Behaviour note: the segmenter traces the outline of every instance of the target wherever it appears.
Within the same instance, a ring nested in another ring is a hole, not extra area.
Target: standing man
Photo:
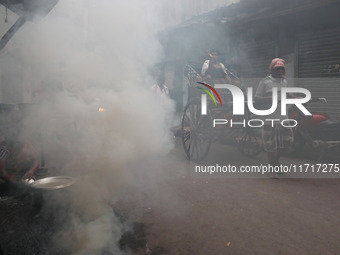
[[[287,128],[280,125],[281,120],[287,119],[287,115],[281,115],[280,107],[277,107],[276,111],[270,115],[265,117],[268,119],[276,119],[275,123],[271,123],[265,124],[262,128],[262,137],[263,141],[264,149],[267,153],[269,164],[273,166],[279,166],[280,152],[283,148],[287,148],[291,146],[293,142],[293,132],[291,128]],[[270,75],[260,81],[259,85],[255,94],[255,98],[259,104],[261,104],[265,109],[269,109],[272,104],[272,91],[274,87],[278,89],[278,99],[282,98],[281,97],[281,88],[287,87],[287,81],[285,78],[285,60],[278,58],[276,58],[271,61],[269,68],[270,70]]]

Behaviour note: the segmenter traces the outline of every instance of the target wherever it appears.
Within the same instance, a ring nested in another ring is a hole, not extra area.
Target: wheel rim
[[[188,159],[195,162],[198,162],[204,159],[207,155],[209,151],[211,143],[211,124],[212,126],[211,116],[209,112],[205,115],[201,115],[201,106],[199,102],[192,102],[187,105],[184,110],[182,118],[182,142],[184,150]]]

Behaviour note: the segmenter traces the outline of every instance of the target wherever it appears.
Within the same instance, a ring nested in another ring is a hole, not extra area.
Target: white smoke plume
[[[68,0],[61,0],[47,16],[32,23],[28,23],[14,36],[13,41],[30,74],[29,79],[34,95],[34,103],[24,124],[24,129],[26,136],[41,142],[48,167],[56,168],[63,174],[77,177],[78,181],[73,187],[71,207],[74,211],[68,231],[60,233],[56,239],[58,245],[72,251],[72,254],[100,254],[105,249],[116,255],[120,252],[116,245],[123,230],[121,225],[108,205],[116,200],[120,189],[134,179],[127,171],[127,164],[132,161],[141,160],[150,156],[165,155],[173,146],[169,130],[173,111],[172,101],[164,107],[149,90],[154,81],[149,71],[162,57],[162,48],[157,39],[157,32],[161,27],[154,12],[152,1]],[[103,113],[97,110],[103,108]]]

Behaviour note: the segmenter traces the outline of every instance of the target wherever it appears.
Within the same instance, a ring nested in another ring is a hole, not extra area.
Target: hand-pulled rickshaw
[[[230,125],[230,123],[247,123],[251,116],[245,102],[245,116],[233,116],[232,111],[232,105],[233,99],[231,94],[226,90],[217,91],[221,99],[221,105],[216,104],[213,93],[206,89],[202,88],[201,84],[205,84],[209,85],[209,80],[203,81],[202,77],[188,64],[184,69],[184,74],[188,81],[189,92],[188,101],[183,111],[181,127],[182,143],[185,152],[188,159],[194,162],[200,162],[208,155],[211,145],[215,141],[219,141],[230,144],[235,145],[243,155],[252,157],[260,153],[262,149],[255,129],[245,125]],[[207,105],[205,114],[202,114],[202,106],[201,95],[208,93]],[[214,128],[214,120],[218,119],[226,124],[222,125],[216,125]],[[237,77],[231,73],[235,78]]]

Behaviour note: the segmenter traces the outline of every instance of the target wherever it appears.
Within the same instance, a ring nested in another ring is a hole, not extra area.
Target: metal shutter
[[[246,86],[251,87],[257,88],[258,85],[261,79],[265,78],[269,73],[269,65],[272,59],[277,56],[277,44],[273,41],[265,40],[263,41],[251,42],[243,45],[239,47],[240,76],[247,78],[246,81]]]
[[[310,104],[310,111],[320,111],[329,114],[332,119],[340,119],[340,29],[333,29],[331,30],[318,31],[301,34],[298,37],[298,71],[298,86],[304,87],[310,90],[312,94],[312,97],[325,97],[329,103]]]
[[[245,73],[246,77],[251,78],[264,78],[268,73],[270,61],[277,56],[277,48],[276,44],[272,41],[260,41],[252,44],[246,45],[243,49],[248,59],[249,60],[245,62],[249,65],[246,66]]]

